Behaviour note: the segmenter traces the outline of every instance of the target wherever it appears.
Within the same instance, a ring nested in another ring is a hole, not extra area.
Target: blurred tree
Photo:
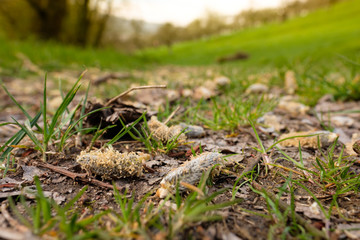
[[[205,35],[213,35],[221,32],[225,30],[227,26],[225,20],[224,16],[222,16],[219,14],[213,11],[207,11],[204,20],[204,27],[203,31]]]
[[[111,1],[107,1],[107,9],[105,13],[101,15],[103,16],[98,18],[100,19],[97,21],[98,25],[97,30],[95,34],[95,38],[93,46],[98,47],[99,47],[103,38],[107,24],[111,15],[112,11],[112,3],[114,3],[110,0]]]
[[[37,31],[39,36],[43,39],[47,40],[51,39],[58,40],[61,33],[63,21],[66,16],[67,12],[68,5],[67,0],[26,0],[30,7],[35,11],[37,18],[34,22],[38,27]]]
[[[158,39],[159,43],[162,44],[166,45],[168,47],[170,54],[171,52],[171,48],[173,44],[178,38],[178,29],[171,23],[167,22],[160,26],[155,35],[156,39]]]
[[[130,21],[130,25],[132,32],[129,41],[133,44],[135,49],[139,49],[143,47],[143,38],[142,34],[143,32],[143,28],[144,22],[140,20],[132,20]]]
[[[204,35],[203,28],[203,24],[201,20],[199,19],[195,19],[187,25],[183,31],[184,32],[183,35],[185,38],[185,40],[189,40],[198,38],[203,36]]]
[[[32,19],[36,17],[35,13],[32,10],[28,4],[22,0],[2,0],[0,6],[0,30],[10,38],[15,38],[22,39],[31,36],[36,30],[32,23],[29,19]],[[26,19],[26,21],[23,20]]]
[[[82,46],[92,45],[93,46],[99,46],[105,30],[108,19],[111,14],[112,0],[1,0],[0,9],[0,26],[8,36],[16,38],[22,38],[34,36],[44,40],[52,40],[76,44]]]
[[[78,6],[78,12],[77,17],[78,15],[77,25],[76,29],[77,29],[76,39],[75,41],[78,45],[85,46],[88,42],[88,37],[91,21],[91,14],[90,5],[90,0],[77,0],[76,3]]]

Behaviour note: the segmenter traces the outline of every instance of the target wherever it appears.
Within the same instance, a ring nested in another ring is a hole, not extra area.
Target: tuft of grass
[[[47,117],[47,77],[45,76],[44,84],[43,99],[41,106],[41,111],[33,118],[31,118],[24,108],[19,104],[2,83],[3,88],[16,105],[24,114],[27,118],[23,124],[19,123],[16,119],[13,118],[13,123],[21,128],[21,130],[6,142],[4,146],[1,147],[1,151],[5,150],[2,155],[2,160],[9,156],[10,153],[13,148],[9,144],[14,145],[18,144],[26,134],[35,145],[35,149],[40,151],[43,156],[43,161],[46,161],[46,155],[50,145],[52,146],[58,141],[57,151],[64,151],[65,141],[78,132],[83,132],[82,125],[82,120],[89,115],[103,109],[98,109],[86,114],[81,114],[80,118],[75,120],[75,114],[80,106],[80,102],[72,111],[67,110],[73,100],[81,85],[80,81],[83,75],[82,74],[63,98],[62,102],[50,119]],[[41,115],[43,118],[43,127],[41,128],[37,123]],[[33,126],[37,126],[37,130],[33,130]],[[38,137],[40,132],[41,138]]]
[[[41,237],[47,237],[51,236],[60,239],[74,239],[75,237],[79,239],[84,239],[95,234],[88,227],[94,228],[94,223],[99,220],[102,216],[106,215],[110,211],[103,211],[98,214],[94,215],[89,218],[81,218],[78,211],[75,210],[75,204],[87,189],[87,187],[85,187],[63,206],[58,205],[55,201],[46,197],[41,187],[38,177],[35,177],[36,193],[35,203],[30,205],[26,202],[24,196],[20,195],[20,204],[25,210],[25,214],[21,214],[13,199],[9,198],[9,203],[12,210],[18,219],[35,234]]]
[[[212,98],[212,107],[211,111],[212,115],[212,119],[207,118],[199,115],[197,117],[203,124],[212,129],[217,130],[222,129],[234,131],[240,127],[248,124],[248,119],[254,120],[260,117],[267,112],[271,111],[276,105],[276,101],[273,99],[269,100],[265,100],[263,96],[259,97],[255,96],[251,96],[247,99],[239,98],[235,98],[227,99],[223,101],[217,98]]]
[[[258,190],[251,187],[252,191],[253,191],[263,197],[266,203],[268,212],[271,222],[268,233],[268,239],[278,239],[280,236],[280,239],[286,239],[290,237],[294,237],[297,239],[308,239],[312,237],[312,234],[305,230],[304,226],[299,223],[296,216],[295,207],[294,188],[293,181],[290,175],[281,187],[278,188],[278,193],[274,196],[264,190]],[[280,198],[284,193],[290,196],[290,203],[284,210],[284,204],[280,204]]]
[[[167,221],[169,225],[167,235],[169,239],[172,239],[188,226],[198,222],[220,221],[223,218],[215,212],[215,211],[235,205],[241,202],[242,198],[215,204],[211,202],[215,199],[214,198],[228,190],[227,188],[219,190],[211,194],[208,193],[206,186],[207,180],[209,179],[210,173],[213,169],[210,169],[204,173],[197,187],[186,183],[179,183],[177,184],[176,189],[175,195],[173,196],[174,204],[175,202],[174,208],[169,208],[168,211]],[[186,187],[193,191],[184,199],[182,199],[179,190],[179,184],[181,184]]]
[[[180,143],[179,144],[178,138],[179,138],[181,134],[185,133],[185,129],[181,131],[180,132],[180,133],[170,139],[165,143],[164,143],[159,140],[154,139],[152,136],[153,133],[150,131],[145,115],[144,115],[140,118],[142,118],[143,122],[139,129],[133,126],[130,127],[130,131],[128,131],[129,135],[135,140],[140,142],[144,144],[145,147],[149,153],[161,152],[166,154],[178,147]],[[123,126],[125,125],[122,122]]]

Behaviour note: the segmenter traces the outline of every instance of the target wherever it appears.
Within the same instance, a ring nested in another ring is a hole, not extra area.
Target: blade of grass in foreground
[[[21,129],[2,146],[0,148],[0,152],[4,151],[1,155],[0,158],[0,162],[4,161],[10,153],[14,148],[13,145],[18,145],[19,142],[25,137],[26,133],[23,129]],[[30,126],[32,127],[36,124],[40,117],[42,113],[43,112],[38,112],[34,118],[30,120]],[[5,148],[5,151],[4,150]]]
[[[21,105],[21,104],[18,103],[14,97],[8,90],[5,86],[3,82],[1,81],[0,80],[0,84],[2,88],[3,88],[6,93],[14,103],[22,112],[28,119],[30,122],[32,118],[31,117],[28,113]],[[36,122],[35,125],[38,128],[36,129],[41,129]]]

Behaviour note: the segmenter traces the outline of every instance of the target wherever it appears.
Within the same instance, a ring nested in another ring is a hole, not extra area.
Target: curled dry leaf
[[[23,175],[22,179],[24,179],[26,181],[33,181],[33,178],[36,176],[40,176],[45,173],[43,171],[37,167],[33,166],[31,166],[21,165],[22,168],[24,172],[23,171]]]
[[[304,213],[304,215],[312,219],[324,220],[324,217],[317,202],[315,202],[310,205],[298,203],[295,203],[295,211]]]
[[[82,168],[96,175],[100,176],[104,179],[110,180],[115,179],[137,176],[140,176],[142,172],[142,166],[145,161],[150,159],[150,155],[143,153],[136,153],[132,152],[126,153],[121,153],[117,151],[112,148],[108,148],[104,150],[97,150],[88,152],[82,151],[76,160],[80,164]]]
[[[321,147],[325,147],[331,145],[335,140],[338,136],[336,133],[334,133],[327,131],[309,131],[305,132],[294,132],[281,135],[279,139],[280,140],[287,138],[293,137],[295,138],[288,139],[281,142],[279,144],[284,147],[298,147],[299,145],[299,141],[302,147],[315,149],[318,147],[318,139],[319,137]],[[307,135],[313,135],[315,136],[303,137]]]
[[[202,174],[217,164],[224,165],[223,155],[219,153],[213,152],[207,152],[195,157],[189,161],[183,164],[179,167],[172,170],[164,177],[160,183],[161,187],[158,190],[156,194],[159,198],[163,198],[175,189],[177,183],[181,181],[192,185],[196,185],[200,181]],[[179,191],[186,191],[185,187],[179,186]]]

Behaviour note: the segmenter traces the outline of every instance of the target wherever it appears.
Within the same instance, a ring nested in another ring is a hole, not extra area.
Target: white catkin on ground
[[[174,190],[177,183],[178,182],[182,181],[193,185],[197,185],[201,178],[204,172],[205,172],[214,166],[214,165],[219,164],[220,166],[224,164],[223,155],[219,153],[213,152],[207,152],[195,157],[189,161],[183,164],[179,167],[174,169],[165,176],[160,183],[161,187],[158,189],[157,194],[158,197],[163,198],[170,192]],[[179,191],[184,191],[187,189],[179,184]]]
[[[87,170],[103,179],[109,180],[123,178],[136,176],[140,176],[142,172],[142,168],[143,163],[150,158],[149,154],[129,152],[131,153],[121,153],[111,148],[108,148],[104,150],[97,150],[88,152],[82,151],[76,160],[80,164],[82,168]]]
[[[157,120],[157,119],[154,115],[148,123],[149,128],[153,138],[164,143],[165,143],[170,140],[175,138],[178,137],[177,140],[178,142],[185,141],[187,137],[180,131],[182,130],[180,126],[173,126],[169,127],[167,126],[163,123]]]

